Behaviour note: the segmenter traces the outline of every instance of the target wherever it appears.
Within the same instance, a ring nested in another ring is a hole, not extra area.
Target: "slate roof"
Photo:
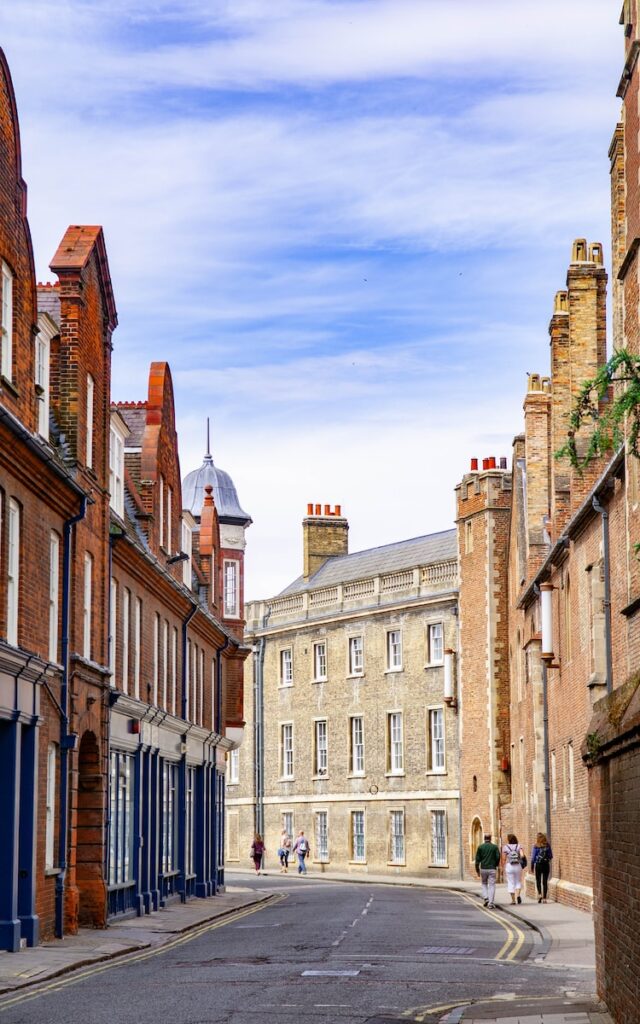
[[[452,529],[340,556],[331,557],[307,582],[301,575],[277,596],[284,596],[322,587],[334,585],[447,560],[457,557],[456,529]]]
[[[113,408],[115,408],[125,422],[130,431],[130,434],[126,441],[125,448],[142,447],[143,439],[147,416],[147,407],[146,403],[114,403]]]
[[[50,283],[44,284],[39,283],[37,289],[37,305],[38,311],[49,314],[56,324],[60,325],[60,295],[59,288],[55,285]]]

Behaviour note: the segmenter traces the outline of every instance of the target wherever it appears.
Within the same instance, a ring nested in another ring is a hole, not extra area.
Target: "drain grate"
[[[468,955],[473,953],[476,951],[474,947],[442,946],[425,946],[417,950],[418,953],[433,955]]]

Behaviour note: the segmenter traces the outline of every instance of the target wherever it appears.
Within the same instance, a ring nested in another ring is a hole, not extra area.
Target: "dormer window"
[[[119,416],[112,415],[110,429],[109,464],[109,479],[110,501],[111,508],[122,518],[124,517],[124,455],[126,428],[123,422]]]
[[[3,377],[10,381],[12,380],[13,347],[13,286],[14,276],[8,265],[3,260],[0,265],[1,286],[2,290],[0,302],[0,338],[1,348],[0,371]]]
[[[181,548],[182,552],[188,556],[183,562],[183,584],[191,590],[192,582],[192,528],[189,522],[183,517],[182,522],[182,537]]]

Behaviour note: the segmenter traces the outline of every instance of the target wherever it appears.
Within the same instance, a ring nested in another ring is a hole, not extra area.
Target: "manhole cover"
[[[475,948],[471,947],[443,946],[425,946],[417,950],[418,953],[434,955],[468,955],[475,952]]]

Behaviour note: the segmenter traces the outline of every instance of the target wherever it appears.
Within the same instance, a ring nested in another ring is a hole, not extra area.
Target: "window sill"
[[[347,862],[351,865],[360,866],[366,866],[368,861],[364,860],[353,860],[351,859]]]
[[[401,665],[400,667],[388,668],[385,670],[384,674],[396,674],[401,673],[405,670],[404,669]]]
[[[61,868],[57,867],[50,867],[45,869],[44,873],[45,877],[53,877],[58,876],[61,872]]]
[[[387,866],[392,867],[406,867],[406,861],[398,862],[388,860],[387,862]]]
[[[357,673],[348,673],[346,677],[348,679],[361,679],[365,678],[365,673],[363,672],[359,673],[355,672]]]
[[[448,775],[448,771],[445,769],[432,769],[426,771],[426,776],[444,776]]]
[[[11,380],[10,380],[2,374],[0,377],[0,385],[2,389],[8,391],[13,397],[17,399],[20,397],[20,393],[14,385]]]
[[[364,773],[351,773],[347,774],[347,778],[350,779],[366,779],[367,775],[363,772]]]
[[[432,863],[428,864],[429,868],[439,869],[443,868],[446,869],[450,868],[449,867],[448,861],[444,863]]]
[[[290,776],[292,777],[279,777],[277,781],[281,783],[286,783],[295,781],[295,776]]]
[[[405,777],[406,773],[403,769],[402,771],[391,771],[385,772],[385,777],[390,778],[400,778]]]
[[[293,688],[293,682],[288,683],[284,683],[280,682],[278,685],[278,689],[289,689]]]
[[[329,774],[328,773],[324,774],[316,774],[312,776],[312,782],[329,781]]]
[[[429,662],[424,665],[425,670],[436,668],[441,668],[445,665],[443,661],[436,662]]]
[[[315,684],[316,683],[323,683],[328,681],[328,677],[326,676],[324,677],[315,678],[311,681]]]

